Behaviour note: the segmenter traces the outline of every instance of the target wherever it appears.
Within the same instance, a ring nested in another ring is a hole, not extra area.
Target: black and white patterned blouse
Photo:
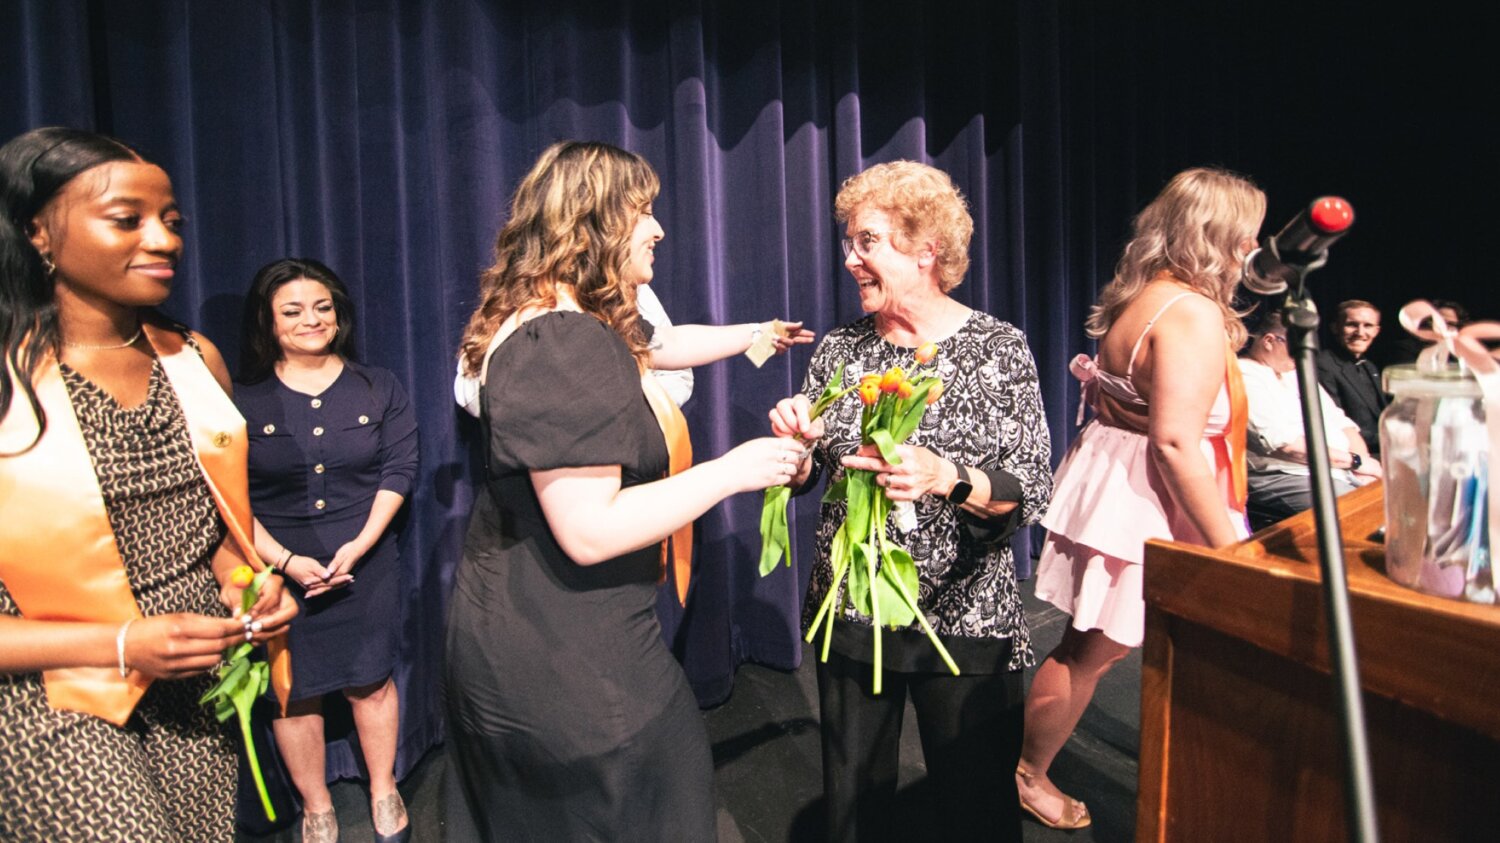
[[[1020,482],[1023,500],[1012,514],[1014,527],[1038,522],[1051,493],[1050,440],[1041,402],[1034,360],[1019,328],[974,310],[958,331],[938,343],[937,371],[945,390],[907,441],[961,465],[1008,472]],[[919,604],[930,625],[941,636],[1011,639],[1010,670],[1031,665],[1033,658],[1009,542],[987,543],[960,522],[957,507],[931,494],[915,501],[918,529],[909,533],[898,528],[893,514],[886,535],[910,552],[919,567]],[[914,350],[893,345],[878,335],[873,315],[830,332],[815,351],[801,392],[814,401],[841,363],[847,363],[842,383],[855,384],[866,373],[881,373],[895,365],[910,373],[916,368]],[[824,413],[826,432],[815,448],[814,458],[831,483],[844,476],[840,460],[859,448],[860,402],[852,392]],[[832,538],[845,520],[846,502],[823,503],[817,534],[817,557],[804,610],[804,625],[809,624],[828,590],[833,575],[829,555]],[[845,606],[840,619],[870,625],[870,619]]]

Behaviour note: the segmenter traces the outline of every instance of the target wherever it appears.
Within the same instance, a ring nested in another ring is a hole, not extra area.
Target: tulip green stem
[[[262,806],[268,820],[272,822],[276,822],[276,815],[270,799],[259,763],[254,741],[251,731],[251,722],[250,713],[247,708],[240,708],[237,704],[236,709],[249,764]]]
[[[942,658],[946,665],[955,676],[960,675],[960,670],[914,600],[898,577],[888,574],[887,579],[892,583],[903,600],[911,608],[923,630]]]
[[[832,610],[846,571],[847,563],[845,559],[830,559],[833,570],[830,587],[816,614],[809,627],[805,640],[810,644],[826,615],[828,616],[830,630],[831,630]],[[826,662],[827,650],[825,645],[822,660]],[[837,534],[834,542],[838,540]]]
[[[870,591],[871,615],[873,630],[873,669],[872,694],[879,695],[882,691],[882,644],[879,597],[876,590],[877,578],[876,558],[880,551],[881,537],[884,532],[884,520],[882,516],[884,493],[876,486],[872,486],[874,499],[870,527],[870,545],[874,552],[867,555],[868,578]]]

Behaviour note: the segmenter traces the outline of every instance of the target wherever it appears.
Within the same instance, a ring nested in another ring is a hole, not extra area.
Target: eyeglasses
[[[856,253],[862,258],[868,258],[882,240],[888,240],[891,232],[878,232],[865,230],[857,233],[851,237],[845,237],[841,239],[841,246],[845,259],[850,255],[851,251]]]

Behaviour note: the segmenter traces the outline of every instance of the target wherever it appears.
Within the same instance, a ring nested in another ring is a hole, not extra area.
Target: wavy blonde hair
[[[1265,216],[1266,195],[1248,178],[1226,170],[1214,168],[1193,168],[1175,175],[1156,198],[1133,219],[1133,235],[1119,259],[1113,279],[1101,293],[1086,322],[1086,333],[1093,338],[1102,337],[1151,280],[1164,271],[1216,302],[1223,313],[1226,330],[1235,349],[1241,347],[1248,336],[1240,314],[1233,306],[1235,289],[1243,271],[1238,256],[1239,245],[1257,234]]]
[[[623,277],[635,223],[660,192],[658,175],[642,157],[602,142],[562,141],[546,149],[515,191],[508,220],[497,236],[494,263],[480,275],[480,303],[467,323],[458,354],[464,373],[477,376],[491,339],[507,317],[528,306],[551,308],[557,304],[557,285],[568,285],[581,309],[603,321],[619,334],[643,367],[649,351],[636,306],[635,285]]]
[[[900,160],[874,166],[845,180],[835,200],[836,219],[845,224],[862,208],[871,207],[883,211],[896,220],[902,239],[914,243],[928,235],[937,242],[936,260],[939,272],[941,290],[946,293],[960,284],[969,266],[968,250],[974,227],[966,201],[946,173],[931,166],[907,160]]]

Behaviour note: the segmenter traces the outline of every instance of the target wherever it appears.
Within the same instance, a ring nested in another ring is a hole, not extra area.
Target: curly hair
[[[1128,305],[1144,290],[1148,283],[1164,271],[1216,302],[1222,310],[1226,329],[1235,348],[1239,348],[1248,336],[1240,314],[1233,306],[1235,289],[1243,271],[1237,250],[1248,239],[1254,238],[1263,222],[1266,206],[1265,194],[1246,177],[1218,168],[1191,168],[1172,177],[1160,194],[1133,219],[1133,236],[1120,257],[1113,280],[1103,289],[1086,322],[1086,335],[1096,339],[1104,335]]]
[[[30,450],[46,431],[47,421],[31,382],[46,358],[57,351],[59,340],[54,278],[30,239],[35,221],[72,180],[93,168],[116,162],[146,162],[138,152],[117,139],[92,132],[64,127],[45,127],[26,132],[0,147],[0,344],[5,360],[0,366],[0,419],[6,416],[17,397],[24,397],[38,422],[37,438],[24,450]]]
[[[581,309],[602,320],[620,335],[643,368],[649,353],[636,305],[635,285],[623,277],[634,225],[660,192],[657,173],[640,156],[601,142],[562,141],[545,150],[514,193],[509,218],[497,237],[494,263],[480,275],[480,301],[464,331],[459,352],[462,370],[471,375],[478,374],[491,339],[507,317],[528,306],[555,307],[558,285],[567,285]]]
[[[929,237],[937,242],[936,257],[941,289],[946,294],[960,284],[969,266],[968,250],[974,227],[966,201],[947,174],[931,166],[907,160],[899,160],[874,166],[845,180],[835,200],[836,219],[845,224],[862,208],[877,208],[896,219],[902,240],[913,242]]]

